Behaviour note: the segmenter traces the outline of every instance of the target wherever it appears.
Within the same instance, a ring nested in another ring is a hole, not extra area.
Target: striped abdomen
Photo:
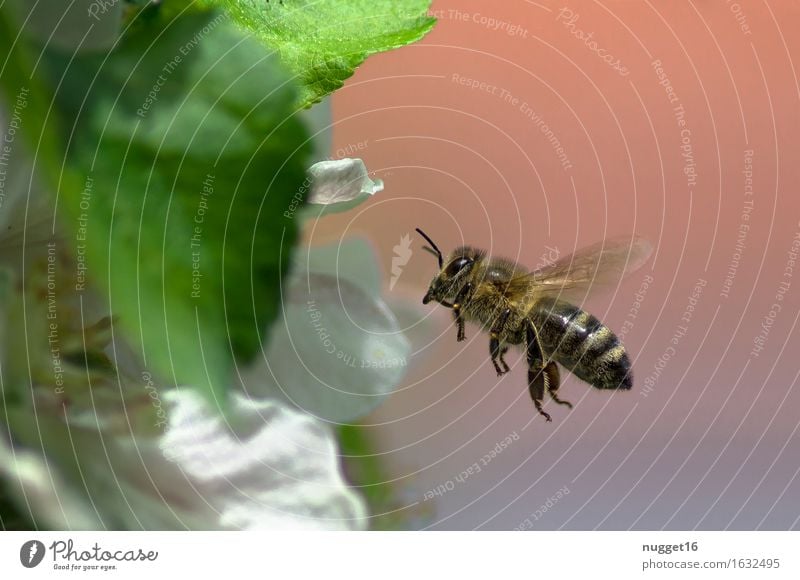
[[[540,300],[531,314],[532,319],[537,328],[545,355],[564,366],[579,378],[598,388],[605,389],[630,389],[632,385],[631,363],[624,348],[617,336],[594,316],[567,302],[548,298]]]

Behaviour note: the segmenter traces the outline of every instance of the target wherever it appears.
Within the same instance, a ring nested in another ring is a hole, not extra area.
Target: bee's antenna
[[[440,250],[427,234],[426,234],[420,229],[416,227],[416,231],[430,244],[431,248],[425,247],[425,249],[430,251],[436,255],[438,259],[439,268],[442,269],[443,265],[443,256]]]

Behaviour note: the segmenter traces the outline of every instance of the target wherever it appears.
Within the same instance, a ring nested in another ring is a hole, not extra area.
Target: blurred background
[[[386,190],[356,210],[323,219],[306,233],[312,246],[359,235],[371,241],[384,272],[387,297],[418,303],[436,270],[435,260],[421,249],[413,228],[422,227],[444,251],[466,242],[532,267],[604,238],[639,233],[656,247],[649,263],[613,291],[592,297],[584,306],[621,335],[634,361],[635,385],[631,392],[607,394],[566,375],[560,392],[576,408],[549,406],[552,424],[537,416],[527,391],[525,363],[515,352],[511,372],[498,380],[488,358],[488,337],[469,325],[466,342],[458,343],[449,310],[418,304],[433,332],[417,341],[406,378],[396,393],[363,424],[391,483],[401,493],[396,513],[430,529],[784,529],[800,527],[798,336],[800,293],[800,200],[795,189],[800,179],[800,86],[794,61],[800,56],[800,3],[692,1],[686,3],[477,1],[435,1],[431,12],[440,20],[432,33],[418,44],[369,59],[333,98],[335,156],[360,157],[386,184]],[[412,235],[411,258],[389,290],[394,249],[405,235]]]

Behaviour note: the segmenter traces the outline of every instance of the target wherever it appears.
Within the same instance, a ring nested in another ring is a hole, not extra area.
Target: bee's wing
[[[559,294],[564,298],[585,298],[588,293],[616,285],[620,280],[637,270],[647,261],[652,251],[652,245],[645,239],[638,237],[609,239],[578,250],[574,253],[561,258],[553,263],[511,280],[512,285],[520,284],[538,292]]]

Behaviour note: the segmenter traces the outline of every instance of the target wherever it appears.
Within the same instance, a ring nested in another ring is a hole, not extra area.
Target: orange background
[[[388,290],[393,245],[420,226],[445,250],[465,242],[534,266],[551,247],[563,255],[602,238],[638,232],[657,247],[652,260],[614,292],[592,298],[585,306],[618,332],[628,319],[624,340],[634,360],[635,384],[632,393],[601,393],[568,376],[561,395],[577,405],[572,411],[548,406],[555,422],[547,424],[536,415],[526,389],[524,362],[515,355],[512,373],[498,380],[488,359],[488,338],[468,325],[466,343],[456,343],[449,311],[429,305],[423,311],[436,321],[434,337],[416,347],[407,378],[393,397],[367,421],[392,475],[405,493],[401,509],[429,514],[423,525],[439,529],[662,529],[781,529],[798,528],[800,483],[797,428],[800,409],[797,320],[800,301],[800,268],[785,276],[789,250],[800,228],[800,136],[800,87],[793,59],[800,57],[800,5],[793,2],[569,2],[577,21],[558,16],[564,3],[515,1],[490,3],[468,0],[433,3],[439,21],[434,31],[419,44],[370,58],[334,97],[334,148],[342,156],[360,156],[386,184],[386,190],[353,212],[327,217],[316,225],[312,245],[359,234],[372,240],[387,281],[387,296],[422,299],[436,264],[413,240],[414,254],[393,291]],[[750,355],[782,281],[790,284],[759,355]],[[454,480],[514,431],[520,437],[463,481]],[[622,76],[576,35],[581,30],[630,72]],[[551,142],[530,117],[535,112],[552,131],[572,166],[565,168]],[[696,283],[706,281],[688,325],[682,321]],[[745,195],[745,150],[752,150],[753,196]],[[671,103],[652,62],[659,60],[678,101]],[[634,319],[630,312],[645,275],[653,277]],[[453,480],[432,511],[424,493]],[[685,173],[687,137],[697,175],[693,186]],[[565,486],[570,491],[543,512],[539,508]],[[686,126],[679,127],[674,109],[684,107]],[[687,330],[674,346],[670,339],[682,324]],[[651,392],[643,390],[645,379],[656,376]],[[659,362],[672,344],[675,352],[667,362]],[[730,291],[724,296],[725,280],[731,270]],[[462,79],[486,84],[471,89]],[[741,234],[741,258],[733,268]]]

